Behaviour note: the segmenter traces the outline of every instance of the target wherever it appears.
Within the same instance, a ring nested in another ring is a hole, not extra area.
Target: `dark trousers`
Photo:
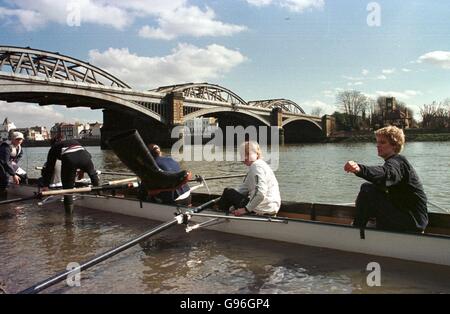
[[[8,174],[1,163],[0,165],[0,190],[2,190],[6,189],[9,183],[9,179],[10,177],[9,172]]]
[[[230,207],[232,206],[236,209],[244,207],[247,203],[248,203],[249,199],[248,197],[240,193],[236,190],[231,188],[225,188],[221,197],[218,203],[219,209],[221,211],[228,212]]]
[[[75,186],[76,173],[77,169],[79,169],[84,172],[88,174],[91,180],[93,186],[99,186],[99,179],[92,162],[90,154],[86,151],[82,150],[71,153],[66,154],[61,157],[61,179],[64,189],[69,189]]]
[[[364,228],[370,218],[376,218],[376,225],[377,229],[406,232],[422,232],[422,228],[418,227],[414,218],[410,213],[397,209],[387,197],[387,194],[380,190],[370,183],[364,183],[362,185],[356,201],[356,208],[357,212],[354,222],[354,226]]]

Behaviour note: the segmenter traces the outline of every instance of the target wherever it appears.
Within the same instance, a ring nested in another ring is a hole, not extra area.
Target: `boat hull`
[[[370,229],[365,230],[365,239],[361,239],[359,229],[344,225],[297,219],[288,219],[287,223],[261,222],[238,220],[227,220],[223,219],[220,223],[206,228],[210,230],[258,238],[332,249],[357,253],[402,259],[412,261],[450,266],[450,236],[408,234]],[[173,219],[176,208],[172,206],[143,202],[141,208],[141,203],[135,199],[121,198],[109,196],[79,195],[76,201],[77,206],[158,221],[167,221]],[[10,191],[18,196],[28,196],[37,190],[32,186],[21,186]],[[205,222],[211,218],[199,217],[192,217],[191,223]],[[218,214],[207,210],[202,213]]]

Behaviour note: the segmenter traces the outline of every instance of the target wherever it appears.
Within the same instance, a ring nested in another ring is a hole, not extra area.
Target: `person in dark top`
[[[11,141],[7,141],[0,143],[0,199],[7,199],[7,187],[9,183],[10,177],[12,177],[14,184],[19,184],[21,179],[19,175],[16,173],[17,165],[23,154],[23,151],[21,145],[24,139],[23,133],[19,132],[13,132],[11,136]]]
[[[344,165],[344,170],[354,174],[370,182],[362,185],[356,201],[356,215],[353,225],[364,229],[369,219],[375,217],[377,229],[406,232],[423,232],[428,224],[427,198],[420,180],[415,170],[405,157],[399,154],[403,148],[405,141],[404,131],[392,125],[375,131],[378,154],[386,162],[381,166],[368,166],[349,161]]]
[[[89,175],[93,186],[99,186],[99,179],[91,158],[91,156],[79,142],[75,140],[63,140],[58,136],[53,139],[51,148],[47,156],[46,166],[42,172],[43,178],[42,182],[44,186],[43,190],[48,190],[48,186],[50,185],[55,167],[56,160],[61,160],[61,181],[64,189],[70,189],[74,187],[78,168]],[[71,195],[65,195],[64,199],[66,210],[74,205]]]
[[[190,188],[188,184],[185,184],[175,190],[171,191],[164,191],[157,194],[152,197],[152,199],[160,203],[167,204],[172,204],[176,203],[186,205],[190,205],[191,203]],[[170,172],[177,172],[181,171],[179,163],[172,158],[167,156],[163,156],[159,146],[155,144],[149,144],[148,147],[155,161],[160,168],[165,171]],[[177,198],[184,194],[189,196],[179,201],[176,201]]]

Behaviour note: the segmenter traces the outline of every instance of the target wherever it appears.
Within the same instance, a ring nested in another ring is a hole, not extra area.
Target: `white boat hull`
[[[207,227],[206,229],[258,238],[274,240],[305,245],[379,256],[450,266],[450,237],[446,236],[424,235],[407,234],[366,229],[365,234],[365,239],[361,239],[359,229],[347,226],[294,219],[287,222],[289,223],[259,222],[236,220],[228,220],[216,225]],[[159,221],[168,221],[173,219],[175,210],[173,206],[163,205],[144,202],[141,209],[139,201],[113,197],[84,195],[78,197],[76,202],[78,206],[109,212]],[[22,186],[11,191],[19,196],[30,196],[35,189],[27,186]],[[191,221],[195,223],[205,221],[211,218],[199,217],[192,217]],[[203,213],[212,213],[205,210]]]

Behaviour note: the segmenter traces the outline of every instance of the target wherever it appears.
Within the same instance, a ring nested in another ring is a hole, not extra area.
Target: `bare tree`
[[[353,128],[357,127],[358,116],[365,114],[368,107],[368,103],[369,103],[368,99],[365,95],[358,91],[354,90],[348,90],[350,91],[345,91],[338,93],[337,98],[337,104],[341,107],[344,112],[348,116],[350,124]]]
[[[425,128],[439,129],[440,128],[446,128],[450,127],[450,100],[447,99],[442,102],[438,104],[435,100],[430,104],[425,104],[420,110],[422,118],[422,127]]]

